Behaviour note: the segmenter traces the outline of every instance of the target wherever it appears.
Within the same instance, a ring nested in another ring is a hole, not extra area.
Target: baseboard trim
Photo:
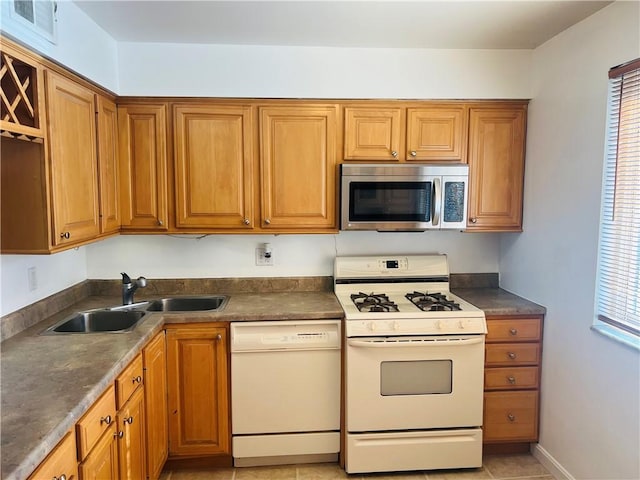
[[[531,444],[531,453],[553,476],[557,480],[576,480],[551,454],[538,444]]]

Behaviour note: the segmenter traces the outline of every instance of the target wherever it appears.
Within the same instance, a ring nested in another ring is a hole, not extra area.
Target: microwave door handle
[[[437,177],[433,181],[432,196],[432,226],[438,226],[440,222],[441,202],[442,198],[441,191],[441,179]]]

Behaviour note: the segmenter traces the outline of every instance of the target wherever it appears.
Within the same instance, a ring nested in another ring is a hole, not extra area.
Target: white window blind
[[[605,165],[598,265],[597,320],[631,335],[640,337],[640,58],[610,70],[609,111]]]

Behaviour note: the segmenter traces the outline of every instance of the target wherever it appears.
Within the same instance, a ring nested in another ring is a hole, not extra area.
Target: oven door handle
[[[347,342],[349,346],[357,347],[372,348],[422,347],[451,346],[465,346],[482,343],[484,342],[484,337],[482,336],[472,338],[449,340],[434,340],[412,341],[386,341],[364,340],[358,340],[348,339]]]

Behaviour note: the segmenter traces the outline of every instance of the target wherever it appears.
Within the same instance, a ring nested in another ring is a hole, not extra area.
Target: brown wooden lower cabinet
[[[515,315],[511,316],[487,316],[488,333],[486,338],[483,434],[484,444],[526,444],[538,441],[539,398],[542,328],[543,315]]]
[[[168,456],[168,427],[166,347],[165,332],[161,331],[143,350],[146,428],[147,473],[150,480],[158,479]]]
[[[119,480],[137,480],[146,478],[146,456],[144,400],[144,388],[138,388],[125,405],[117,414],[118,438]]]
[[[68,433],[59,443],[49,455],[29,478],[31,480],[62,478],[69,480],[78,480],[78,467],[75,435],[73,431]]]
[[[531,391],[493,392],[486,392],[484,396],[484,442],[498,441],[502,441],[527,442],[534,441],[538,435],[538,390]]]
[[[92,451],[91,451],[80,465],[80,480],[119,480],[118,467],[118,455],[117,432],[115,423],[112,423],[100,439]]]
[[[230,439],[227,337],[228,329],[227,324],[200,326],[188,325],[167,329],[167,370],[169,401],[169,457],[192,457],[230,454]]]

